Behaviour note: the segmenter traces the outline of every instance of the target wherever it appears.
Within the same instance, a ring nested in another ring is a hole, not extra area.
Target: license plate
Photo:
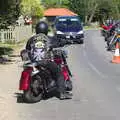
[[[66,38],[70,38],[70,36],[66,36]]]

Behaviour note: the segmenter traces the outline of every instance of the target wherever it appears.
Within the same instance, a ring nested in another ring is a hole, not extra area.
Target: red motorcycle
[[[50,93],[51,92],[56,90],[57,88],[57,86],[55,80],[52,80],[51,82],[51,74],[49,70],[44,67],[39,65],[40,64],[34,63],[29,62],[24,64],[24,69],[21,75],[20,83],[19,86],[19,90],[21,90],[23,91],[23,95],[24,101],[30,103],[34,103],[39,101],[43,99],[45,95]],[[61,68],[63,76],[64,76],[66,91],[71,91],[72,89],[72,80],[71,82],[70,77],[67,62],[65,61],[66,59],[66,55],[64,51],[62,50],[56,50],[52,49],[52,58],[49,59],[57,63],[57,65]]]
[[[105,41],[107,41],[107,38],[110,36],[111,32],[112,31],[110,31],[113,26],[113,24],[111,24],[108,26],[107,26],[103,24],[101,26],[102,30],[101,31],[102,36],[106,37],[105,38]]]
[[[112,36],[114,36],[115,32],[115,29],[119,26],[120,22],[119,21],[117,22],[113,24],[113,23],[107,26],[103,24],[101,27],[102,27],[102,28],[101,32],[105,39],[105,41],[109,42],[110,41]]]

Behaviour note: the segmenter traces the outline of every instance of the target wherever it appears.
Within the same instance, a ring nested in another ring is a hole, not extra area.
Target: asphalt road
[[[73,99],[60,101],[59,99],[53,97],[47,100],[43,100],[40,102],[33,104],[26,104],[21,101],[17,98],[20,92],[18,90],[18,85],[21,71],[19,59],[17,60],[18,62],[11,65],[4,66],[0,66],[0,104],[0,120],[120,120],[120,64],[111,64],[113,53],[107,52],[105,48],[105,43],[103,39],[104,38],[100,36],[100,32],[95,30],[85,32],[85,45],[73,45],[68,47],[69,55],[68,63],[74,76],[73,77]]]

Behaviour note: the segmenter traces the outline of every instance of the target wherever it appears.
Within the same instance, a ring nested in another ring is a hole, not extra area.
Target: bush
[[[0,56],[4,55],[8,55],[12,54],[13,50],[12,48],[6,47],[0,47]]]

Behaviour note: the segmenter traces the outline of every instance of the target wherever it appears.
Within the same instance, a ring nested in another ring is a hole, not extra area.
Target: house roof
[[[45,9],[44,16],[75,16],[78,15],[68,9],[64,8],[51,8],[46,10]]]

